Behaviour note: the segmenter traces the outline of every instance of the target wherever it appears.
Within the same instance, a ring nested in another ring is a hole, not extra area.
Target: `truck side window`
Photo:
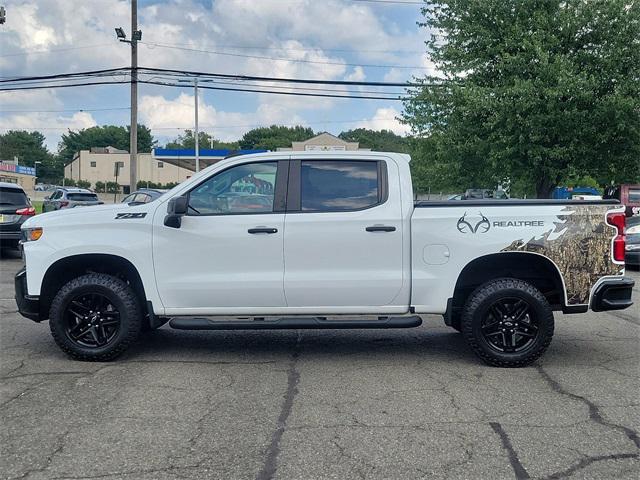
[[[379,202],[379,194],[378,161],[340,161],[302,161],[300,173],[301,188],[300,192],[301,200],[301,210],[311,212],[360,210],[375,205]]]
[[[276,180],[277,162],[261,162],[234,166],[213,176],[190,192],[189,197],[190,215],[214,215],[260,213],[269,213],[273,211],[273,206]]]

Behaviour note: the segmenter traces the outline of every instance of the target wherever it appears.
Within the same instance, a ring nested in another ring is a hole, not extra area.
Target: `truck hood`
[[[75,223],[81,222],[86,218],[88,224],[93,224],[98,220],[104,222],[115,221],[117,213],[148,213],[153,210],[158,206],[158,202],[151,202],[147,204],[130,206],[125,203],[107,204],[77,207],[49,212],[37,215],[29,219],[23,224],[23,228],[43,227],[49,225],[54,225],[58,226],[63,225],[68,221]]]

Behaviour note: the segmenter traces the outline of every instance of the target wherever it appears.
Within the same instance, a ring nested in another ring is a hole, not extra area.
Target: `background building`
[[[348,142],[341,139],[340,138],[325,132],[320,134],[305,141],[297,142],[292,142],[292,147],[288,148],[278,148],[278,151],[352,151],[363,150],[368,151],[371,149],[361,149],[358,142]]]
[[[195,172],[195,149],[161,149],[157,148],[152,151],[153,160],[164,162],[190,171]],[[266,152],[268,150],[240,150],[218,149],[199,149],[199,161],[201,170],[214,164],[232,154],[236,155],[258,153]]]
[[[75,155],[73,160],[65,166],[64,173],[65,178],[76,181],[80,180],[89,181],[93,188],[97,182],[115,182],[115,164],[119,165],[117,183],[123,186],[125,191],[129,191],[129,168],[130,156],[128,152],[110,147],[94,148],[90,150],[82,150]],[[138,178],[143,182],[147,181],[157,184],[179,183],[190,177],[193,171],[168,163],[153,158],[152,153],[139,153],[137,159]]]
[[[36,177],[36,169],[32,167],[21,166],[12,161],[0,161],[0,181],[3,182],[15,183],[19,185],[24,189],[28,191],[33,191],[34,189]]]

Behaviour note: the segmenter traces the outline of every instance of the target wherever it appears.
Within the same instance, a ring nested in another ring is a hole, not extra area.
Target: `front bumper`
[[[621,310],[629,307],[634,303],[631,299],[633,286],[636,284],[632,278],[624,277],[619,280],[605,280],[597,287],[593,296],[591,304],[591,309],[595,312],[611,310]]]
[[[24,266],[15,276],[15,297],[19,313],[23,316],[36,322],[41,322],[40,307],[40,300],[38,296],[29,296],[27,293],[26,270]]]

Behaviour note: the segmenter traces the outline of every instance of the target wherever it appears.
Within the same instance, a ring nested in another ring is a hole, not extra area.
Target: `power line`
[[[79,108],[71,109],[49,110],[14,110],[0,109],[0,114],[9,113],[52,113],[75,112],[91,112],[106,111],[125,110],[129,110],[131,107],[113,107],[111,108]]]
[[[99,85],[131,84],[131,81],[104,81],[102,82],[89,82],[72,84],[58,85],[42,85],[22,87],[16,87],[0,88],[0,92],[5,91],[37,90],[38,89],[64,88],[77,87]]]
[[[392,87],[418,87],[427,85],[423,83],[392,82],[351,81],[295,78],[272,77],[231,74],[225,74],[210,72],[184,70],[160,68],[144,67],[138,67],[137,71],[143,73],[147,72],[192,78],[195,77],[237,80],[307,84],[357,86]],[[131,70],[130,66],[106,69],[36,76],[22,77],[0,80],[0,84],[13,83],[41,80],[51,80],[98,76],[129,75]],[[430,86],[438,86],[438,84],[433,84]]]
[[[238,45],[220,44],[210,48],[244,49],[247,50],[273,50],[287,52],[315,52],[319,51],[326,52],[351,53],[351,54],[372,53],[401,54],[422,54],[426,52],[423,50],[387,50],[365,49],[350,49],[328,48],[321,47],[315,48],[296,48],[271,46],[249,45]],[[192,48],[191,44],[170,44],[173,46],[188,47]],[[149,41],[151,42],[144,42],[148,45],[161,42]]]
[[[407,5],[423,5],[426,3],[423,1],[412,1],[390,0],[347,0],[352,2],[373,3],[384,4]]]
[[[224,74],[196,71],[169,69],[146,67],[139,67],[138,71],[171,74],[181,76],[192,77],[196,76],[201,77],[221,78],[235,80],[246,80],[272,82],[277,82],[307,84],[335,85],[352,86],[401,87],[418,87],[425,86],[425,83],[394,82],[349,81],[337,80],[308,79],[296,78],[271,77],[244,75],[228,74]],[[438,86],[438,84],[434,84],[430,86]]]
[[[141,42],[140,43],[147,46],[152,45],[157,47],[202,53],[218,55],[245,58],[249,58],[276,61],[285,61],[297,63],[317,64],[326,65],[347,66],[373,68],[385,68],[408,69],[418,69],[427,70],[429,67],[419,66],[393,65],[365,64],[360,64],[343,62],[321,61],[298,59],[279,57],[274,57],[255,55],[206,50],[186,47],[182,47],[174,45],[149,42]]]
[[[58,52],[69,51],[83,49],[87,49],[96,48],[113,45],[112,43],[106,44],[100,44],[80,46],[56,49],[52,49],[33,51],[18,52],[0,55],[0,58],[31,55],[51,53]]]
[[[128,74],[132,70],[128,67],[122,67],[118,68],[102,69],[88,71],[57,74],[43,75],[23,77],[15,77],[11,79],[6,79],[0,80],[0,83],[13,83],[34,80],[40,80],[78,77],[95,76],[103,74]]]
[[[389,100],[393,101],[402,100],[401,97],[366,96],[350,95],[341,95],[325,93],[315,93],[293,92],[266,90],[239,88],[205,86],[207,85],[200,85],[199,88],[212,90],[233,91],[253,93],[274,94],[280,95],[299,96],[334,98],[355,99],[380,100]],[[158,85],[182,88],[191,88],[191,85],[152,81],[147,81],[139,80],[139,83]]]

